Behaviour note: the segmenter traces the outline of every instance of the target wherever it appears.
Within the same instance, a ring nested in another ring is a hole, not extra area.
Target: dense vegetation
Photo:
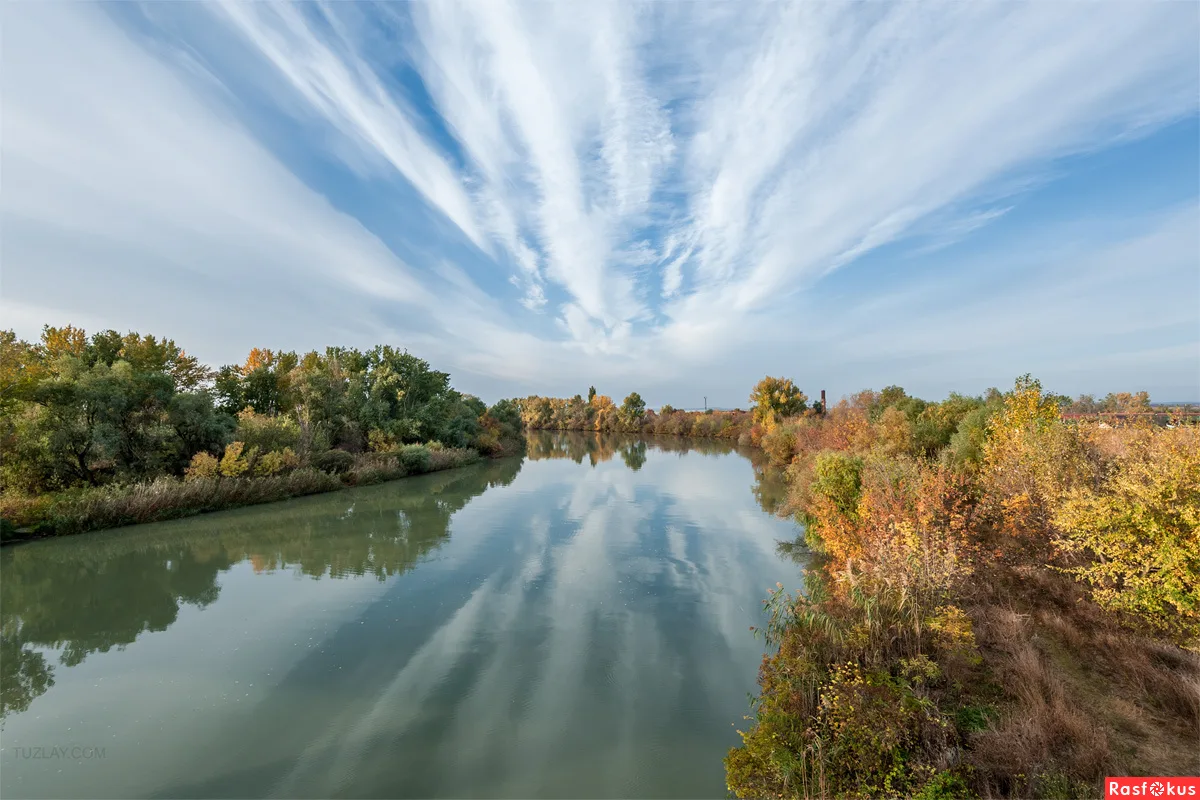
[[[523,444],[516,405],[504,400],[489,408],[477,398],[453,390],[447,373],[433,370],[425,360],[386,345],[363,352],[346,347],[304,354],[253,349],[243,364],[210,370],[166,338],[104,330],[91,336],[71,326],[45,329],[39,342],[20,341],[12,331],[0,331],[0,508],[4,536],[76,532],[318,492],[460,465],[480,457],[516,452]]]
[[[728,788],[739,797],[1100,797],[1105,774],[1195,774],[1200,763],[1196,742],[1200,705],[1200,426],[1140,415],[1150,408],[1146,395],[1112,395],[1101,403],[1051,395],[1026,376],[1009,392],[926,403],[897,388],[859,394],[820,415],[788,416],[777,411],[791,394],[772,384],[749,437],[785,472],[785,486],[763,487],[763,497],[804,523],[806,545],[822,556],[821,566],[806,572],[806,587],[795,596],[780,590],[767,601],[771,621],[763,633],[778,648],[764,660],[751,726],[726,760]],[[1127,415],[1122,423],[1063,418],[1068,414],[1107,410]]]

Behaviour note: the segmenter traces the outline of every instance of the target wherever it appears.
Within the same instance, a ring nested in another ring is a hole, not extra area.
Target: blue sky
[[[46,323],[164,333],[212,364],[241,360],[251,346],[301,350],[387,342],[406,347],[452,373],[455,386],[491,399],[515,394],[640,391],[651,404],[739,406],[762,374],[788,375],[811,395],[899,384],[924,397],[983,390],[1030,371],[1055,391],[1073,394],[1145,389],[1160,400],[1200,399],[1200,7],[1193,3],[542,3],[440,1],[432,4],[4,3],[0,308],[6,324],[31,337]]]

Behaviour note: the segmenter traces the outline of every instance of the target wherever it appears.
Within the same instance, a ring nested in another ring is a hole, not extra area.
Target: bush
[[[793,458],[796,448],[796,435],[792,425],[778,425],[771,429],[762,437],[761,446],[769,457],[772,464],[777,465],[787,465]]]
[[[355,456],[351,453],[338,449],[333,449],[315,455],[312,459],[312,466],[316,469],[326,473],[341,475],[349,471],[355,463]]]
[[[205,452],[195,453],[185,472],[185,480],[193,480],[205,478],[214,478],[219,475],[220,461],[214,456]]]
[[[1132,615],[1144,624],[1176,635],[1181,642],[1200,643],[1200,427],[1159,431],[1150,441],[1136,441],[1125,456],[1118,459],[1108,479],[1098,489],[1086,484],[1069,492],[1054,511],[1054,524],[1063,532],[1058,541],[1059,551],[1086,556],[1089,562],[1068,570],[1091,588],[1092,598],[1103,608]]]
[[[410,474],[418,474],[430,471],[432,464],[432,454],[427,447],[420,445],[407,445],[400,449],[398,453],[400,465]]]
[[[220,475],[226,477],[238,477],[246,473],[249,468],[248,460],[243,457],[244,442],[235,441],[226,446],[224,455],[220,461],[219,468]]]
[[[397,440],[395,436],[382,430],[376,429],[371,429],[368,435],[368,447],[371,452],[389,452],[395,449],[397,445]]]
[[[290,447],[286,447],[280,452],[270,452],[263,455],[256,462],[254,468],[254,475],[262,477],[276,475],[292,471],[299,466],[299,459]]]
[[[52,501],[52,495],[29,495],[12,492],[4,492],[0,497],[0,518],[11,528],[8,532],[10,539],[14,537],[16,529],[27,528],[35,525],[40,521],[44,519]]]
[[[244,443],[247,449],[257,448],[261,452],[281,451],[286,448],[297,448],[300,438],[300,428],[296,421],[287,416],[281,415],[271,416],[257,413],[251,408],[246,408],[238,414],[238,421],[235,439]]]

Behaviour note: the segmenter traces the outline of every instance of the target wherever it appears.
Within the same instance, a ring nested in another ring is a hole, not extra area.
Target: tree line
[[[337,346],[303,354],[254,348],[243,362],[210,369],[167,338],[108,330],[89,335],[79,327],[45,327],[39,341],[23,341],[10,330],[0,331],[0,486],[5,520],[27,522],[44,512],[45,498],[58,494],[173,479],[199,480],[268,478],[315,472],[371,480],[461,462],[469,452],[492,456],[516,452],[523,446],[518,409],[510,400],[491,405],[452,388],[448,373],[433,369],[426,360],[386,344],[365,351]]]
[[[618,407],[609,396],[598,394],[594,386],[589,388],[586,398],[580,393],[570,398],[556,398],[533,395],[515,401],[523,425],[530,430],[563,430],[630,433],[642,435],[668,435],[698,438],[720,438],[737,440],[748,435],[752,425],[768,420],[806,413],[820,414],[820,406],[809,408],[806,397],[790,379],[768,377],[758,383],[750,396],[751,412],[740,410],[691,412],[664,405],[657,411],[648,409],[639,392],[631,392]]]

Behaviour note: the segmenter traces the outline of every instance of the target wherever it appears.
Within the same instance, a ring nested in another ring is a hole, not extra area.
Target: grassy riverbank
[[[76,327],[47,328],[37,342],[20,341],[11,330],[0,333],[0,540],[71,533],[182,516],[371,483],[462,465],[480,457],[515,454],[525,447],[516,405],[505,400],[491,406],[451,388],[449,376],[408,352],[384,344],[366,351],[336,347],[304,354],[253,348],[243,363],[210,369],[166,338],[105,330],[90,336]]]
[[[308,467],[273,476],[227,477],[218,475],[179,479],[168,475],[147,482],[78,488],[39,496],[0,495],[0,516],[3,520],[3,542],[78,533],[178,518],[400,479],[405,477],[461,467],[480,461],[483,457],[473,449],[429,449],[416,445],[399,454],[383,453],[359,454],[344,462],[345,470],[327,471]]]
[[[763,632],[777,648],[764,661],[750,725],[726,760],[728,789],[738,797],[1101,797],[1104,775],[1196,774],[1200,766],[1196,744],[1200,715],[1200,426],[1113,425],[1062,419],[1063,402],[1024,378],[1008,393],[927,404],[896,389],[858,395],[820,417],[780,418],[755,427],[752,438],[786,471],[789,491],[784,511],[804,521],[806,543],[824,559],[799,593],[776,592],[767,602],[771,622]]]

